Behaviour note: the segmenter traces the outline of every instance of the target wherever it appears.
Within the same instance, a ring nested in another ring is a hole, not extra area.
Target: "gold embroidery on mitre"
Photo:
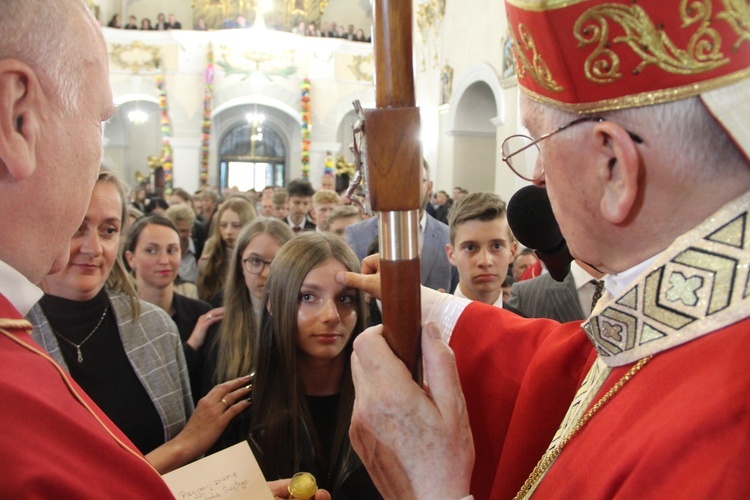
[[[750,41],[750,4],[745,0],[722,0],[726,11],[717,14],[716,18],[725,20],[732,27],[739,37],[731,49],[735,50],[738,49],[742,42],[746,41]]]
[[[524,24],[520,23],[518,26],[518,30],[522,43],[521,45],[515,35],[514,30],[510,29],[510,34],[515,56],[516,71],[518,79],[524,78],[527,74],[546,90],[556,92],[560,92],[565,89],[557,83],[552,75],[548,66],[542,57],[538,52],[532,36]],[[531,51],[531,62],[525,53]]]
[[[620,56],[611,48],[613,44],[625,43],[642,61],[632,72],[637,75],[648,65],[653,64],[668,72],[678,74],[689,74],[702,73],[726,64],[730,61],[721,51],[722,40],[718,32],[710,26],[711,14],[711,0],[693,1],[681,0],[680,12],[684,28],[697,23],[699,27],[691,37],[687,49],[681,49],[675,45],[661,28],[655,25],[644,9],[637,5],[604,4],[587,10],[578,19],[574,27],[574,35],[579,42],[579,46],[598,44],[586,61],[584,70],[586,78],[596,83],[607,84],[618,80],[623,77],[620,68]],[[620,26],[624,31],[624,35],[611,37],[610,21]]]
[[[629,95],[596,101],[577,103],[566,103],[535,92],[521,85],[520,91],[529,98],[537,102],[565,111],[582,115],[592,114],[621,109],[645,106],[675,101],[691,97],[735,83],[750,77],[750,67],[719,77],[666,89],[651,90]]]

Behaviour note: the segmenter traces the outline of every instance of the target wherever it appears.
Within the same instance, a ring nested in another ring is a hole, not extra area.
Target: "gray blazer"
[[[506,304],[518,310],[528,318],[549,318],[560,322],[581,321],[586,319],[580,305],[573,274],[569,273],[563,282],[556,282],[548,273],[544,273],[538,277],[514,283],[511,289],[511,295]]]
[[[194,408],[187,369],[180,337],[175,324],[164,310],[140,300],[141,313],[137,321],[133,321],[128,296],[120,294],[116,295],[107,292],[114,313],[125,352],[136,374],[153,402],[162,421],[166,441],[175,437],[184,427]],[[39,304],[36,304],[26,317],[33,325],[32,338],[46,350],[63,368],[68,369],[60,350],[58,342]]]
[[[458,283],[459,276],[456,268],[449,262],[444,247],[450,242],[448,226],[426,213],[426,219],[420,266],[420,276],[422,285],[436,290],[441,288],[449,293],[453,291]],[[366,257],[369,246],[378,234],[378,220],[376,216],[349,226],[345,229],[346,241],[355,252],[361,261]]]

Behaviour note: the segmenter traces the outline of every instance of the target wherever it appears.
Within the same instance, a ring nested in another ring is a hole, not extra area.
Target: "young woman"
[[[212,235],[207,242],[199,263],[199,275],[197,284],[200,298],[210,302],[215,305],[221,305],[220,300],[214,296],[222,290],[225,282],[228,264],[238,236],[242,228],[256,218],[255,210],[250,202],[240,197],[230,197],[221,206],[217,215],[217,222],[214,226]]]
[[[204,394],[216,384],[236,378],[236,374],[246,375],[252,372],[253,357],[263,304],[262,299],[271,264],[282,245],[293,238],[294,234],[288,224],[276,219],[261,217],[246,226],[240,234],[230,264],[224,294],[224,317],[217,331],[209,331],[208,347],[205,360],[200,394]],[[234,444],[242,439],[237,439]]]
[[[308,232],[297,236],[282,247],[274,260],[265,291],[261,325],[255,357],[255,372],[251,411],[243,416],[247,426],[247,437],[267,480],[290,477],[298,471],[312,472],[320,486],[330,491],[335,499],[381,498],[350,444],[348,433],[354,398],[350,361],[353,340],[366,326],[367,307],[364,295],[356,289],[345,287],[336,282],[336,273],[344,271],[359,271],[360,265],[356,255],[340,238],[328,233]]]
[[[196,459],[213,444],[233,417],[246,408],[248,379],[239,379],[217,387],[200,402],[195,413],[180,339],[175,326],[164,311],[138,299],[119,256],[120,232],[127,212],[124,184],[111,173],[101,172],[95,186],[85,218],[70,243],[69,262],[63,270],[44,279],[41,285],[46,294],[29,313],[28,319],[34,325],[32,336],[73,378],[146,457],[161,474]]]
[[[176,325],[182,341],[190,378],[194,400],[198,401],[200,383],[203,348],[207,330],[213,324],[221,320],[224,312],[224,308],[214,308],[206,302],[185,297],[175,292],[174,285],[181,259],[181,251],[178,231],[176,227],[169,219],[156,215],[150,215],[136,221],[128,233],[124,247],[125,259],[135,278],[139,298],[159,307],[168,313]]]

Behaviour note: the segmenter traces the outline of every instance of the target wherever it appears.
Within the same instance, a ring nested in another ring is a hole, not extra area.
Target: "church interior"
[[[352,103],[359,100],[364,108],[375,107],[373,44],[344,38],[298,34],[301,25],[318,32],[336,26],[361,29],[369,40],[373,16],[369,0],[88,0],[90,7],[101,24],[109,52],[111,84],[118,112],[105,126],[103,164],[124,177],[131,186],[148,179],[159,188],[181,187],[192,193],[207,184],[223,189],[258,190],[267,185],[282,186],[294,178],[307,177],[316,187],[323,173],[333,170],[344,179],[353,172],[352,127],[357,118]],[[492,190],[507,199],[525,183],[502,164],[500,150],[501,140],[519,129],[515,72],[509,45],[503,2],[487,0],[453,2],[446,0],[413,1],[413,60],[416,100],[420,115],[422,155],[429,164],[436,191],[461,186],[469,191]],[[153,27],[160,16],[180,22],[181,29],[159,30],[123,29],[107,26],[149,19]],[[248,29],[235,29],[240,19]]]

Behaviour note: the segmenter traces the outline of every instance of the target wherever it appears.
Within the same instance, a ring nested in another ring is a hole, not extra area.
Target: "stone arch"
[[[266,122],[282,139],[286,151],[285,170],[285,180],[299,176],[301,144],[301,118],[298,111],[290,106],[287,102],[265,95],[243,95],[226,100],[213,110],[213,130],[211,136],[212,147],[210,147],[211,155],[209,159],[209,177],[216,178],[219,173],[216,169],[219,163],[219,150],[220,142],[226,133],[245,120],[245,114],[251,110],[262,112],[266,117]]]
[[[479,63],[471,66],[465,71],[454,88],[450,101],[449,122],[449,132],[458,132],[466,128],[466,108],[461,106],[462,103],[473,105],[477,101],[489,103],[491,99],[496,115],[490,118],[496,122],[501,120],[505,109],[504,94],[497,73],[491,66],[485,63]]]
[[[455,87],[450,104],[447,134],[452,142],[452,187],[460,186],[470,191],[491,190],[495,186],[498,160],[497,127],[501,123],[504,112],[504,96],[497,73],[492,67],[483,62],[470,67],[465,71]]]

